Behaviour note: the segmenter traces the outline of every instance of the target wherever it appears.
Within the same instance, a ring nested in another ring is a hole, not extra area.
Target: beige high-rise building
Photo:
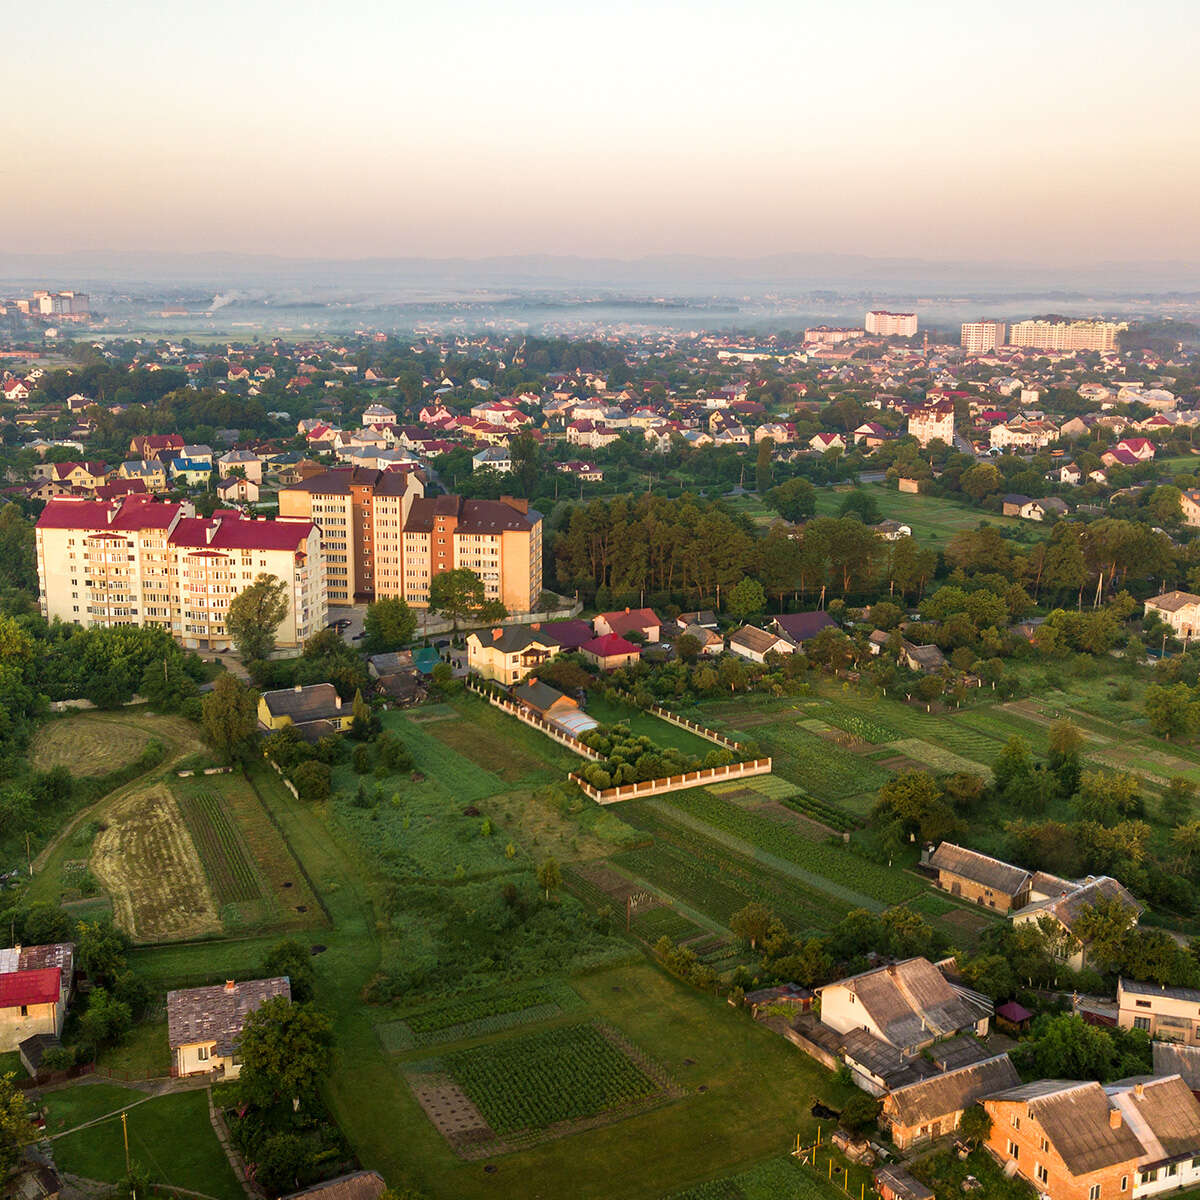
[[[1117,350],[1118,334],[1128,326],[1122,323],[1093,321],[1055,322],[1028,320],[1012,324],[1009,332],[1008,343],[1017,347],[1066,352],[1090,351],[1109,352]]]
[[[54,498],[46,506],[35,528],[41,614],[85,626],[153,625],[166,629],[189,648],[226,649],[232,644],[223,622],[231,599],[265,573],[287,584],[288,611],[275,636],[279,647],[295,647],[325,626],[326,604],[320,531],[310,520],[250,519],[236,512],[218,512],[208,519],[192,516],[190,506],[156,501],[142,496],[127,496],[112,502],[75,497]]]
[[[346,604],[397,595],[418,608],[428,606],[430,581],[435,574],[461,567],[469,568],[482,578],[488,599],[501,601],[512,613],[533,611],[542,588],[542,519],[525,501],[506,497],[498,501],[468,500],[455,496],[424,497],[424,480],[419,473],[341,467],[280,490],[280,516],[310,519],[322,529],[330,602]]]
[[[866,313],[865,322],[865,329],[868,334],[879,336],[893,336],[910,337],[916,335],[918,328],[918,318],[916,313],[895,313],[884,310],[871,310]]]
[[[983,320],[961,324],[961,346],[969,353],[982,353],[995,350],[1004,345],[1007,328],[1005,321]]]

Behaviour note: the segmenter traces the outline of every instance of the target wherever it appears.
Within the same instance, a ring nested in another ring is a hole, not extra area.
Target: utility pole
[[[121,1119],[123,1134],[126,1165],[126,1174],[129,1175],[131,1171],[129,1148],[127,1122],[127,1111],[121,1111]]]

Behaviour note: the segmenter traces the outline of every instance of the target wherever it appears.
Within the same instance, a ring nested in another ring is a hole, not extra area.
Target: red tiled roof
[[[608,634],[585,643],[580,647],[581,651],[588,653],[598,658],[614,657],[640,653],[639,647],[616,634]]]
[[[314,527],[312,522],[306,521],[234,519],[227,517],[219,522],[210,540],[206,534],[213,523],[201,518],[182,518],[169,539],[170,545],[214,551],[241,549],[300,550]]]
[[[55,968],[19,971],[0,974],[0,1009],[11,1008],[26,1005],[57,1003],[60,998],[61,986],[61,969]]]
[[[66,529],[107,530],[118,532],[130,532],[145,529],[167,529],[181,507],[177,504],[151,501],[134,496],[125,499],[114,514],[112,505],[103,501],[71,497],[60,497],[49,500],[37,522],[37,528]]]

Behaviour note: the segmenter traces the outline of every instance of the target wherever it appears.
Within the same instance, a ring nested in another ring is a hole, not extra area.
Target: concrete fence
[[[484,622],[467,618],[458,622],[457,633],[464,635],[474,629],[489,629],[500,626],[523,625],[573,619],[583,610],[582,601],[577,600],[567,607],[538,613],[520,613],[496,620]],[[421,610],[418,614],[418,637],[434,636],[456,632],[454,620]]]
[[[294,798],[299,799],[298,791],[294,784],[287,778],[283,770],[271,759],[266,760],[279,776],[285,788],[292,794]]]
[[[603,789],[597,789],[573,771],[568,777],[592,799],[602,805],[705,786],[711,783],[772,773],[772,760],[768,757],[717,767],[700,769],[676,775]]]
[[[734,751],[741,751],[741,743],[714,730],[682,717],[656,704],[652,704],[645,710],[670,724],[690,732],[702,738]],[[631,705],[638,706],[636,699],[631,694],[614,689],[611,693]]]
[[[234,768],[231,766],[217,766],[203,769],[181,770],[176,772],[177,777],[183,778],[197,775],[201,775],[209,776],[217,774],[228,774],[233,772]]]
[[[470,676],[464,680],[467,689],[486,699],[489,703],[539,731],[579,755],[593,761],[599,761],[604,757],[584,744],[576,738],[505,697],[498,695],[489,688],[474,681]]]

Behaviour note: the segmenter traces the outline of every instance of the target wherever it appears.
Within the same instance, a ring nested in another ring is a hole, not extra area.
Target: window
[[[1089,1200],[1100,1200],[1101,1194],[1101,1184],[1093,1184],[1089,1191]]]
[[[199,1061],[208,1061],[209,1057],[209,1048],[206,1046],[200,1046],[197,1051],[197,1057]]]
[[[1128,1176],[1122,1176],[1120,1184],[1120,1191],[1123,1192],[1127,1191],[1128,1187]]]
[[[1009,1139],[1008,1144],[1008,1151],[1009,1157],[1015,1160],[1019,1158],[1020,1148],[1016,1143]]]
[[[1014,1129],[1019,1129],[1021,1124],[1019,1114],[1013,1113],[1010,1118],[1011,1123]]]
[[[1149,1017],[1143,1017],[1139,1016],[1134,1018],[1133,1025],[1134,1028],[1148,1032],[1150,1030],[1151,1022]]]
[[[1151,1001],[1147,1000],[1138,1000],[1134,1002],[1136,1007],[1148,1008],[1152,1007]]]
[[[21,1005],[20,1009],[20,1013],[21,1017],[28,1017],[28,1005]]]
[[[1036,1177],[1040,1183],[1046,1184],[1048,1181],[1048,1171],[1046,1167],[1040,1163],[1036,1165],[1035,1172]]]
[[[1049,1140],[1043,1135],[1040,1140],[1040,1149],[1044,1152],[1049,1150]]]
[[[1177,1175],[1178,1171],[1178,1164],[1172,1163],[1167,1166],[1166,1171],[1166,1177],[1173,1177]]]

